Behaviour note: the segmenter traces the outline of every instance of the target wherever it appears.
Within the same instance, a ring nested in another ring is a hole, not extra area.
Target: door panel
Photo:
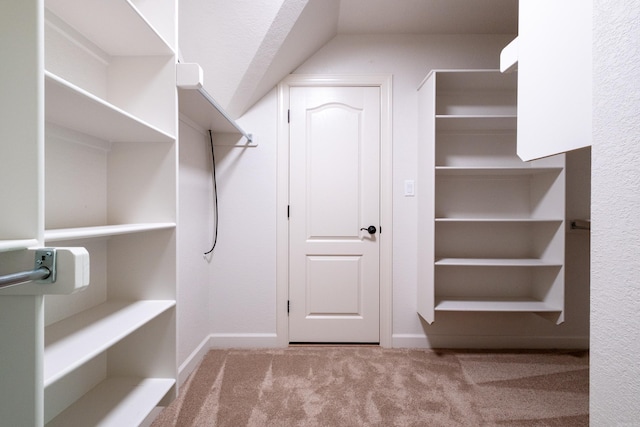
[[[379,87],[293,87],[290,93],[290,238],[289,338],[291,342],[379,342],[379,242],[377,234],[371,235],[364,228],[373,225],[379,228],[380,102]]]
[[[361,256],[307,256],[307,270],[308,276],[306,294],[307,298],[306,305],[306,317],[312,317],[338,315],[362,316],[362,307],[360,299],[362,282],[361,277]],[[334,298],[340,294],[340,298]]]
[[[361,166],[359,157],[361,141],[358,137],[360,124],[360,112],[341,105],[329,104],[316,109],[307,110],[307,129],[309,138],[307,142],[307,194],[313,195],[308,200],[309,206],[307,227],[311,238],[346,237],[357,238],[360,221],[359,202]]]

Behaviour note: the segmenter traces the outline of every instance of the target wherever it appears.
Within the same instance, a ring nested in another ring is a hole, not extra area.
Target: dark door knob
[[[375,226],[372,225],[366,228],[362,228],[359,230],[365,230],[370,234],[372,235],[376,233],[377,229]]]

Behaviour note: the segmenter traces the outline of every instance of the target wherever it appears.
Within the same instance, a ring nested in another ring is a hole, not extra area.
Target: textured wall
[[[594,122],[592,190],[592,212],[593,228],[592,237],[591,342],[591,424],[595,426],[640,425],[640,362],[640,222],[638,218],[640,210],[640,87],[640,42],[640,4],[635,0],[594,0]]]

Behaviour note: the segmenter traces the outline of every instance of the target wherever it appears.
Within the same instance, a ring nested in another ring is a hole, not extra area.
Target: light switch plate
[[[415,181],[413,180],[405,180],[404,183],[404,196],[407,197],[411,197],[415,196]]]

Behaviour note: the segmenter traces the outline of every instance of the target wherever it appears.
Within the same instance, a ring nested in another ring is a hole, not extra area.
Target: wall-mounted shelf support
[[[40,283],[54,283],[56,279],[56,250],[53,248],[44,248],[35,251],[34,269],[33,270],[16,273],[0,276],[0,288],[4,288],[17,285],[23,283],[34,281],[40,281]]]
[[[204,130],[211,130],[215,133],[221,133],[225,134],[234,133],[242,135],[246,140],[246,144],[239,144],[239,146],[255,146],[253,135],[243,130],[227,113],[219,104],[203,87],[203,72],[201,67],[196,63],[178,63],[176,73],[176,81],[179,92],[179,104],[180,112],[184,114]]]

